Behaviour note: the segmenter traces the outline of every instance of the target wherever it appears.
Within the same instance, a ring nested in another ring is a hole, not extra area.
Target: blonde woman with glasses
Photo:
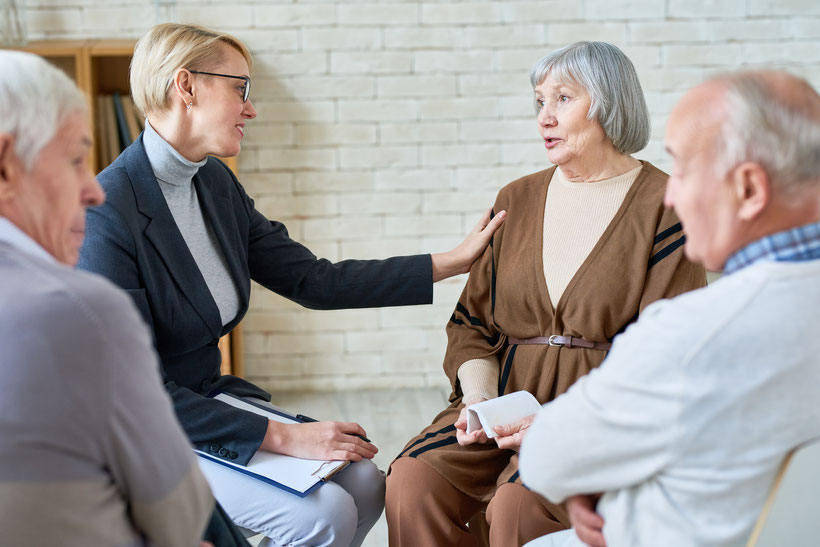
[[[258,115],[250,99],[252,58],[240,39],[201,27],[168,23],[156,26],[136,44],[130,75],[133,100],[147,116],[145,132],[97,177],[108,195],[105,205],[88,212],[87,240],[81,254],[80,267],[106,276],[130,294],[152,332],[161,361],[165,386],[173,400],[177,415],[194,448],[233,463],[244,464],[259,450],[313,459],[347,459],[356,462],[333,480],[303,499],[206,460],[200,463],[219,501],[238,526],[266,535],[265,545],[358,546],[384,509],[384,476],[370,460],[378,449],[363,439],[366,431],[356,423],[321,422],[285,425],[206,397],[217,390],[268,402],[271,395],[245,380],[220,373],[220,353],[216,342],[238,324],[248,309],[251,280],[306,307],[321,309],[361,308],[431,303],[433,282],[467,271],[503,220],[503,214],[490,221],[489,212],[463,243],[448,253],[363,261],[347,260],[335,263],[319,258],[289,237],[284,224],[266,219],[257,209],[235,176],[217,157],[238,155],[247,123]]]

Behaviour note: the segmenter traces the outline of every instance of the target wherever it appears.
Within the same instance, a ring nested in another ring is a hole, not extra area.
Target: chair
[[[747,547],[778,547],[787,545],[791,547],[817,546],[820,535],[820,517],[817,513],[817,499],[820,492],[820,439],[816,439],[796,448],[786,456],[773,483],[767,500],[747,543]]]

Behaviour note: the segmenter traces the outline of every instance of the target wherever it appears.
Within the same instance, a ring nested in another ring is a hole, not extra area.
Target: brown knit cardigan
[[[608,342],[635,320],[640,312],[655,300],[672,297],[705,285],[705,270],[683,257],[684,236],[676,214],[662,205],[667,175],[646,161],[618,211],[569,284],[558,303],[550,301],[543,270],[542,239],[546,195],[555,167],[522,178],[505,186],[498,195],[493,211],[507,210],[508,217],[481,258],[474,263],[466,285],[447,326],[448,344],[443,367],[452,384],[451,405],[437,416],[431,425],[409,441],[398,457],[416,457],[429,464],[457,488],[475,499],[489,501],[500,483],[518,481],[518,457],[515,451],[497,449],[494,443],[461,447],[456,441],[454,424],[463,405],[457,370],[468,359],[497,358],[500,369],[498,394],[527,389],[543,404],[565,392],[579,378],[601,364],[607,352],[591,349],[509,344],[508,337],[523,339],[554,334],[578,336],[590,341]],[[541,500],[560,521],[569,525],[564,508]]]

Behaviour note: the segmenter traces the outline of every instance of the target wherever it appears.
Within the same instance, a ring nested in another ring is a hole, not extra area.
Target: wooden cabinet
[[[135,40],[115,40],[92,39],[90,40],[60,40],[32,42],[25,46],[17,49],[34,53],[43,57],[69,75],[86,95],[89,107],[90,127],[94,128],[94,138],[95,144],[91,152],[90,163],[96,174],[102,170],[100,149],[101,141],[97,120],[101,114],[97,108],[96,97],[102,94],[119,93],[125,95],[130,94],[129,77],[129,69]],[[242,325],[240,323],[231,334],[222,338],[219,344],[222,354],[222,372],[239,376],[244,375],[243,358]],[[238,162],[235,158],[221,158],[236,173]]]

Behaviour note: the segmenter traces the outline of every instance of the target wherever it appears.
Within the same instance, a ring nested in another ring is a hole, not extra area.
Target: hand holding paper
[[[488,400],[483,398],[479,398],[472,401],[468,402],[466,407],[462,408],[458,419],[454,425],[456,429],[456,437],[459,445],[466,446],[477,443],[487,443],[489,440],[483,430],[479,429],[468,433],[468,410],[472,404],[476,404]]]
[[[501,448],[514,448],[519,446],[525,431],[532,422],[532,418],[542,407],[531,393],[524,391],[519,391],[476,404],[466,408],[467,414],[467,434],[480,430],[484,432],[488,438],[496,438],[500,435],[507,438],[496,441]],[[504,429],[498,430],[498,426],[511,426]]]
[[[522,444],[525,434],[534,421],[535,415],[531,415],[507,425],[497,426],[494,429],[497,434],[495,441],[499,448],[505,449],[518,450]]]

